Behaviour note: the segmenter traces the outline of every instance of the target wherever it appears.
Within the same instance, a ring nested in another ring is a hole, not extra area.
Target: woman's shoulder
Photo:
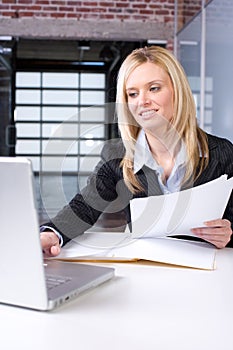
[[[210,151],[216,148],[224,150],[224,149],[229,151],[232,152],[233,152],[233,144],[229,139],[222,137],[221,137],[211,134],[206,133],[207,136],[209,149]]]

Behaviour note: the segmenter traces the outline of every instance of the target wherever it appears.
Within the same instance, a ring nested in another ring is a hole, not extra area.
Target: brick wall
[[[162,0],[158,1],[150,0],[126,0],[96,1],[88,0],[84,1],[68,0],[67,1],[61,0],[2,0],[1,2],[0,9],[1,17],[22,18],[29,17],[39,18],[44,17],[51,18],[82,19],[91,20],[95,19],[104,20],[131,21],[159,21],[168,22],[173,21],[174,9],[174,0]]]
[[[153,39],[168,40],[168,45],[172,45],[174,34],[174,0],[124,0],[98,1],[88,0],[84,1],[74,0],[2,0],[0,3],[0,35],[8,35],[34,38],[65,38],[98,39],[142,40]],[[196,11],[201,0],[181,0],[179,3],[179,13],[182,18],[179,23],[185,23],[183,17],[187,18],[193,15]]]

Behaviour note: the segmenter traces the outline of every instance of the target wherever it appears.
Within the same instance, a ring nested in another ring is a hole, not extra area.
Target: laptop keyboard
[[[48,288],[50,290],[59,286],[66,283],[71,281],[71,278],[62,276],[47,275],[46,278],[47,289]]]

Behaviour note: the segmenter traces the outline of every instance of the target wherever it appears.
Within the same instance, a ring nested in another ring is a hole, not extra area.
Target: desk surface
[[[172,349],[187,350],[232,350],[233,304],[233,250],[229,248],[217,251],[217,269],[213,271],[206,271],[184,268],[163,266],[158,264],[112,264],[116,269],[116,278],[80,296],[75,300],[51,312],[39,312],[10,306],[0,305],[0,348],[6,350],[10,349],[39,350],[62,350],[67,349],[96,350],[117,350],[121,349],[134,350],[149,349],[168,350]]]

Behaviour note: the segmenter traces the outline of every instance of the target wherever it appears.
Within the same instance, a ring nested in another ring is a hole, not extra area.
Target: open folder
[[[168,195],[136,199],[132,200],[131,205],[131,210],[133,230],[132,233],[123,232],[87,232],[71,241],[63,248],[61,253],[58,258],[64,260],[78,261],[125,262],[143,260],[202,269],[213,270],[216,266],[215,258],[216,252],[216,248],[212,245],[206,242],[202,242],[173,238],[168,235],[192,235],[190,228],[202,226],[204,221],[222,217],[233,187],[233,178],[227,180],[227,176],[222,176],[217,179],[197,187],[177,193],[173,193]]]
[[[169,238],[152,238],[134,239],[130,233],[114,232],[86,232],[81,236],[71,241],[64,246],[60,255],[55,259],[77,262],[130,262],[147,261],[195,268],[200,269],[213,270],[216,266],[215,260],[216,248],[208,243],[202,242],[187,241],[179,239]]]

